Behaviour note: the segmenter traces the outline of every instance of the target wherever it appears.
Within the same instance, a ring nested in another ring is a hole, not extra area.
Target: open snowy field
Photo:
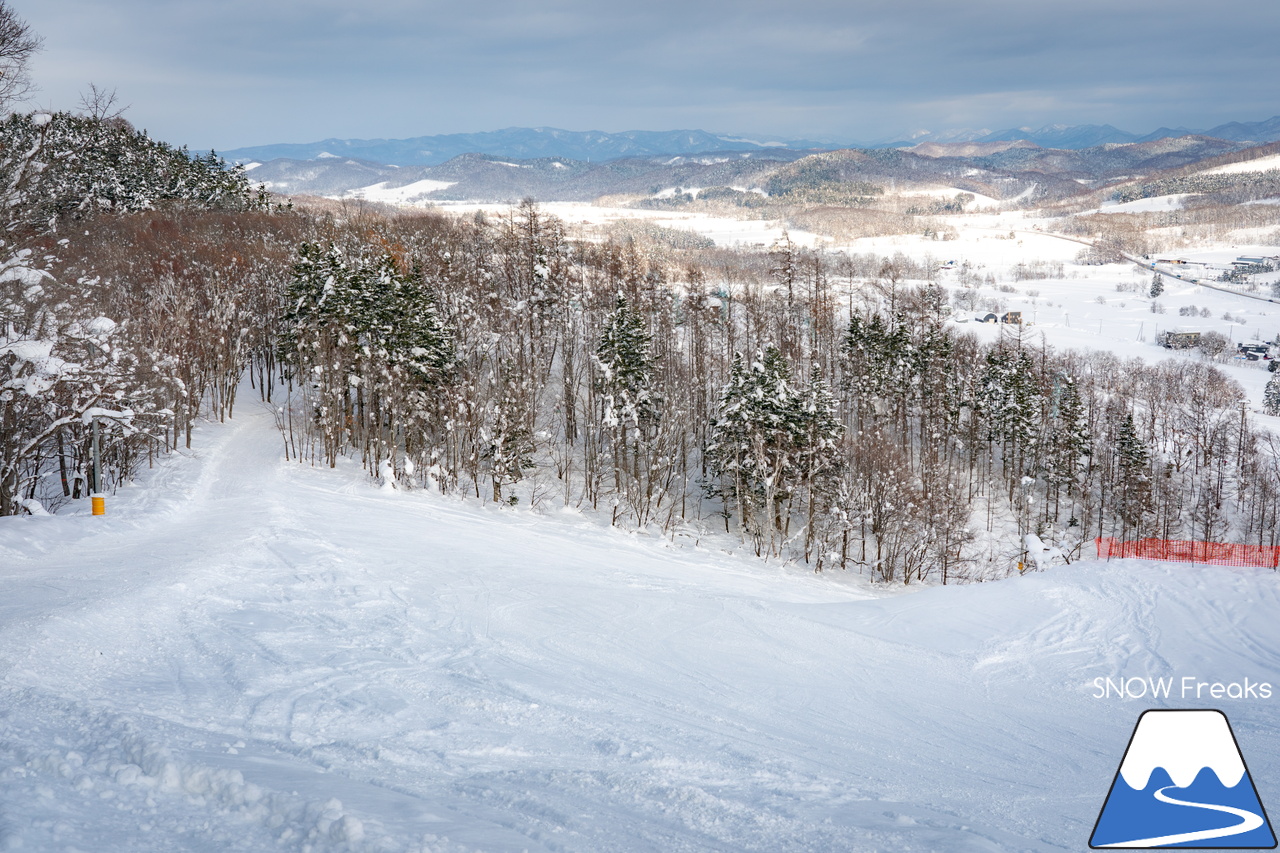
[[[385,182],[350,191],[343,198],[361,199],[389,204],[412,205],[419,202],[432,192],[454,186],[451,182],[423,179],[404,186],[389,188]]]
[[[381,491],[354,466],[318,470],[283,461],[271,414],[246,402],[234,422],[202,429],[195,454],[170,457],[143,482],[109,499],[107,518],[78,514],[0,519],[0,849],[54,851],[971,851],[1083,850],[1138,715],[1149,707],[1221,708],[1231,720],[1263,804],[1279,810],[1280,579],[1271,571],[1138,562],[1082,563],[994,583],[910,591],[873,587],[856,576],[826,575],[603,529],[583,517],[481,508],[426,494]],[[1174,678],[1170,698],[1099,698],[1094,679]],[[1243,683],[1273,685],[1272,699],[1196,697],[1196,682]]]
[[[705,213],[682,211],[667,211],[601,206],[583,202],[550,202],[539,204],[539,209],[563,220],[571,227],[585,226],[593,230],[618,222],[645,220],[662,227],[694,232],[710,238],[719,246],[750,248],[768,247],[780,240],[787,231],[784,223],[773,220],[755,220],[713,216]],[[434,208],[446,213],[467,214],[483,211],[487,214],[501,216],[512,212],[511,205],[497,203],[448,202],[433,204]],[[825,239],[807,231],[791,230],[788,235],[795,244],[806,247],[822,245]]]

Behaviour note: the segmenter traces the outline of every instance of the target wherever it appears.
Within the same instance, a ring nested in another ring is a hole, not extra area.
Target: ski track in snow
[[[1083,848],[1141,703],[1096,700],[1090,696],[1095,676],[1198,676],[1211,680],[1271,678],[1280,655],[1276,578],[1269,572],[1145,563],[1080,564],[1009,581],[891,595],[853,580],[701,550],[683,550],[581,521],[478,507],[420,493],[381,493],[350,463],[333,472],[284,462],[269,412],[246,405],[234,422],[201,429],[195,451],[163,460],[146,482],[109,499],[106,519],[76,513],[0,521],[0,850],[604,851],[1055,850]],[[1243,738],[1277,723],[1271,703],[1241,702],[1227,709]],[[1280,750],[1250,742],[1255,779],[1280,767]]]

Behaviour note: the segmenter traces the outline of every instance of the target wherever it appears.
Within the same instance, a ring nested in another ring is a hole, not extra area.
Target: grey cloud
[[[696,126],[725,131],[869,139],[925,125],[1003,126],[1052,122],[1111,123],[1141,132],[1161,124],[1207,126],[1231,119],[1258,120],[1280,112],[1280,96],[1275,91],[1280,20],[1262,1],[1225,0],[1210,8],[1183,0],[1150,0],[846,2],[826,0],[606,4],[584,0],[495,0],[485,5],[384,0],[356,4],[331,0],[237,0],[205,4],[133,0],[104,4],[82,0],[17,0],[19,9],[46,38],[47,54],[35,71],[48,79],[46,100],[68,107],[89,80],[120,87],[136,121],[177,142],[225,147],[332,136],[386,137],[483,130],[524,123],[610,130]]]

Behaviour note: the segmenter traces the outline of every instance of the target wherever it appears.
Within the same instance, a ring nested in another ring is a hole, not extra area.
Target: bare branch
[[[121,118],[131,105],[119,105],[117,90],[113,87],[109,92],[104,88],[100,88],[94,83],[90,82],[88,92],[81,93],[79,104],[81,113],[89,117],[104,121],[110,121]]]
[[[29,76],[28,65],[31,58],[41,47],[42,39],[32,31],[29,25],[15,14],[4,0],[0,0],[0,110],[7,110],[12,104],[25,98],[34,88]]]

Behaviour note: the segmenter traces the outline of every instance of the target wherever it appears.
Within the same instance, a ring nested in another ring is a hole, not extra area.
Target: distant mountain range
[[[1035,129],[1024,127],[993,132],[986,130],[955,130],[936,133],[921,131],[907,140],[884,143],[884,147],[904,147],[926,142],[965,143],[985,143],[1005,141],[1027,141],[1044,148],[1079,150],[1102,145],[1140,143],[1187,136],[1201,136],[1248,144],[1260,144],[1280,140],[1280,115],[1264,121],[1248,123],[1233,122],[1208,129],[1170,128],[1164,127],[1143,135],[1127,132],[1109,125],[1051,125]]]
[[[479,154],[517,159],[560,157],[589,162],[662,155],[687,155],[714,152],[789,150],[827,150],[841,146],[809,140],[766,137],[747,138],[698,130],[602,132],[598,131],[571,131],[552,128],[509,128],[490,132],[428,136],[400,140],[330,139],[312,143],[264,145],[221,152],[226,159],[242,162],[264,162],[280,158],[311,160],[337,157],[404,166],[441,164],[463,154]]]
[[[330,139],[309,143],[286,143],[242,148],[221,152],[229,161],[264,163],[279,159],[302,161],[339,158],[396,166],[435,166],[469,153],[516,159],[565,158],[588,163],[660,156],[689,156],[716,153],[838,150],[848,148],[907,148],[928,143],[988,143],[1024,141],[1046,149],[1079,150],[1112,144],[1129,144],[1195,135],[1248,145],[1280,140],[1280,115],[1264,121],[1248,123],[1233,122],[1205,130],[1162,128],[1142,136],[1107,125],[1050,125],[1037,129],[918,131],[907,138],[873,143],[840,143],[802,139],[709,133],[701,130],[601,132],[597,131],[571,131],[552,128],[510,128],[489,132],[427,136],[399,140]]]
[[[590,201],[606,196],[622,196],[663,207],[682,204],[693,194],[749,207],[761,205],[766,196],[799,202],[845,203],[871,185],[889,193],[950,188],[996,199],[1050,200],[1070,197],[1171,170],[1217,166],[1276,154],[1280,144],[1257,147],[1199,135],[1119,145],[1106,144],[1078,150],[1044,148],[1026,141],[923,143],[911,148],[847,149],[814,152],[782,148],[694,155],[663,155],[587,161],[561,157],[519,158],[467,153],[435,166],[393,166],[355,158],[330,156],[311,160],[280,158],[247,164],[249,180],[279,194],[356,198],[402,204],[471,200],[505,202],[530,197],[542,201]]]

